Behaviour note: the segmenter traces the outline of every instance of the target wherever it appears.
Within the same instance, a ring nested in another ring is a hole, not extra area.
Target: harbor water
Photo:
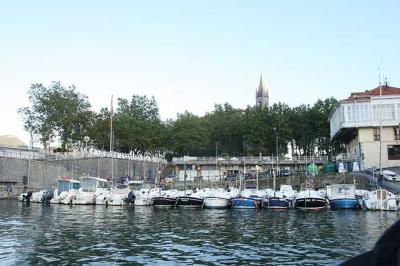
[[[14,200],[2,200],[0,204],[0,261],[2,265],[47,264],[76,264],[99,265],[122,264],[141,264],[174,265],[203,264],[214,265],[237,264],[245,265],[254,264],[284,265],[305,264],[334,265],[350,257],[372,248],[379,236],[393,223],[399,219],[398,212],[337,211],[312,212],[291,210],[287,211],[247,210],[228,209],[224,210],[166,209],[155,209],[148,207],[75,206],[32,204],[28,206]]]

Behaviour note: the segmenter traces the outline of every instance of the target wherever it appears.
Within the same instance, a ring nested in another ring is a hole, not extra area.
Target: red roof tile
[[[357,92],[351,93],[351,96],[344,100],[353,100],[368,99],[372,96],[379,96],[380,94],[380,88],[379,86],[371,90],[367,90],[364,92]],[[387,86],[388,85],[383,85],[382,88],[382,94],[383,96],[390,95],[400,95],[400,88]]]

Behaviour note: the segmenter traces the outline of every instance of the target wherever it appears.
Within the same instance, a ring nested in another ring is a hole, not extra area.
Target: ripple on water
[[[376,240],[387,227],[400,217],[397,213],[327,211],[323,212],[298,212],[294,211],[272,212],[261,210],[157,210],[150,208],[131,208],[95,206],[32,205],[28,207],[15,201],[0,201],[0,259],[2,263],[13,265],[18,264],[61,264],[66,263],[106,265],[124,263],[178,265],[199,264],[270,264],[281,265],[304,264],[335,264],[346,258],[371,248]]]

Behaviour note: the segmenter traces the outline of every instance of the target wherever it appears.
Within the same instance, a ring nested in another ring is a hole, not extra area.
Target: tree
[[[33,84],[28,92],[31,106],[19,108],[19,112],[23,117],[25,129],[30,130],[33,134],[38,135],[45,149],[53,137],[58,137],[62,145],[62,151],[67,151],[67,144],[71,144],[76,143],[82,139],[90,124],[89,122],[93,114],[90,110],[90,104],[87,99],[87,96],[80,94],[73,85],[67,88],[63,87],[60,82],[53,82],[51,86],[46,87],[41,84]]]
[[[181,156],[189,154],[198,155],[207,155],[207,146],[209,142],[209,135],[206,128],[204,118],[200,118],[186,111],[186,112],[182,114],[178,114],[177,120],[173,123],[171,138],[171,149],[176,155]]]
[[[156,153],[163,149],[162,145],[163,135],[163,125],[160,118],[157,103],[153,97],[149,99],[145,96],[133,95],[130,102],[125,99],[119,98],[117,111],[114,116],[115,146],[116,150],[123,152],[130,152],[132,151],[137,154],[142,154],[146,152]]]
[[[216,144],[218,147],[218,152],[223,155],[228,155],[232,156],[243,155],[242,121],[243,115],[241,110],[237,110],[233,108],[230,104],[226,103],[224,105],[216,104],[213,112],[207,113],[205,117],[207,130],[209,133],[210,138],[208,147],[207,148],[207,155],[215,155]]]

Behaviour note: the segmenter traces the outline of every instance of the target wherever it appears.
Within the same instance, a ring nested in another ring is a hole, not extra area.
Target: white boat
[[[51,200],[50,202],[53,203],[58,203],[56,204],[62,203],[62,201],[68,194],[70,190],[74,190],[76,193],[80,187],[80,182],[77,180],[68,179],[58,180],[58,185],[56,189],[54,191],[54,196]]]
[[[230,205],[230,199],[219,197],[207,197],[204,199],[204,203],[203,203],[205,208],[216,209],[221,209],[228,208]]]
[[[80,177],[81,186],[78,191],[70,190],[68,194],[62,201],[63,204],[75,204],[79,205],[98,204],[108,204],[108,201],[111,199],[110,186],[107,180],[105,179],[94,177]]]
[[[230,205],[230,200],[231,196],[230,192],[227,191],[223,189],[208,189],[206,191],[203,204],[205,208],[219,209],[224,208],[228,208]]]
[[[399,210],[399,206],[396,200],[396,196],[392,193],[384,189],[377,189],[377,190],[369,192],[369,194],[368,195],[364,197],[363,202],[364,207],[369,210],[393,211],[395,211]]]
[[[48,202],[49,204],[54,196],[54,190],[51,188],[46,188],[48,189],[44,189],[37,192],[33,192],[31,197],[30,202],[39,203]],[[28,193],[23,193],[19,195],[18,200],[20,201],[24,201],[27,199],[25,199]]]
[[[128,185],[122,184],[118,184],[117,186],[113,188],[108,196],[108,205],[119,206],[125,205],[125,202],[127,198],[130,191],[130,189]]]

